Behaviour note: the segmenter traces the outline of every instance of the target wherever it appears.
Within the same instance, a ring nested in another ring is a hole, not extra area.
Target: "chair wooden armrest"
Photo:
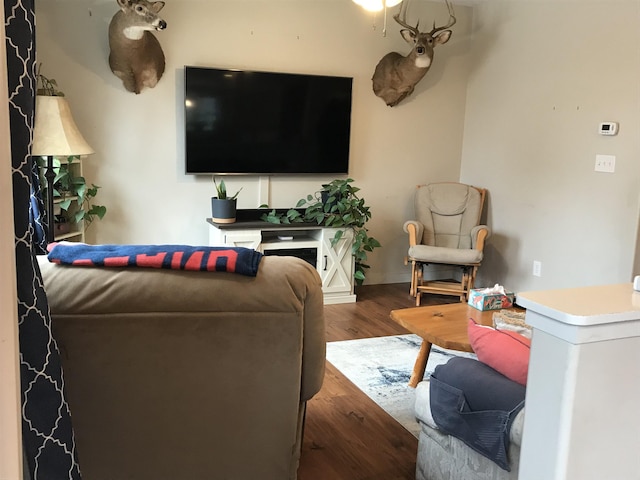
[[[424,229],[423,225],[419,222],[414,220],[410,220],[405,222],[404,226],[404,230],[409,236],[409,247],[414,246],[420,243],[419,239],[422,240],[422,233]]]
[[[474,227],[471,233],[472,241],[472,247],[477,250],[483,251],[486,239],[490,236],[490,232],[489,228],[485,225],[481,225]]]

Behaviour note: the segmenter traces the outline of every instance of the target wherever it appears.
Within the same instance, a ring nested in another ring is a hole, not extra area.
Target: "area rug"
[[[421,337],[412,334],[402,335],[333,342],[327,343],[327,360],[368,396],[415,436],[419,436],[419,427],[414,416],[415,390],[407,385],[422,342]],[[436,366],[446,362],[453,356],[464,356],[475,358],[473,354],[444,349],[433,346],[430,353],[425,373],[425,379],[428,379]]]

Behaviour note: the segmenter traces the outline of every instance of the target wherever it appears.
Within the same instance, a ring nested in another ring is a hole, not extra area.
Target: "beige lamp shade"
[[[365,10],[372,11],[380,11],[387,7],[392,7],[398,5],[403,0],[352,0],[357,4],[364,8]]]
[[[94,150],[87,143],[78,129],[70,111],[69,105],[64,97],[56,96],[43,96],[37,95],[36,100],[34,135],[31,156],[76,156],[93,154]]]

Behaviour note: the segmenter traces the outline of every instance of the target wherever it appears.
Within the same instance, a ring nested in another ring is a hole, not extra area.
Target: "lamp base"
[[[55,236],[54,203],[53,194],[53,188],[55,176],[55,173],[53,165],[53,156],[47,156],[47,164],[44,176],[47,181],[47,197],[46,220],[46,235],[47,243],[51,243],[54,242]]]

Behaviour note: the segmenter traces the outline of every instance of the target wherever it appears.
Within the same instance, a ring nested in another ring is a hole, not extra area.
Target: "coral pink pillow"
[[[522,335],[512,331],[500,330],[476,324],[473,320],[469,319],[468,326],[468,335],[470,343],[479,360],[488,365],[510,379],[526,386],[530,351],[530,340]]]

